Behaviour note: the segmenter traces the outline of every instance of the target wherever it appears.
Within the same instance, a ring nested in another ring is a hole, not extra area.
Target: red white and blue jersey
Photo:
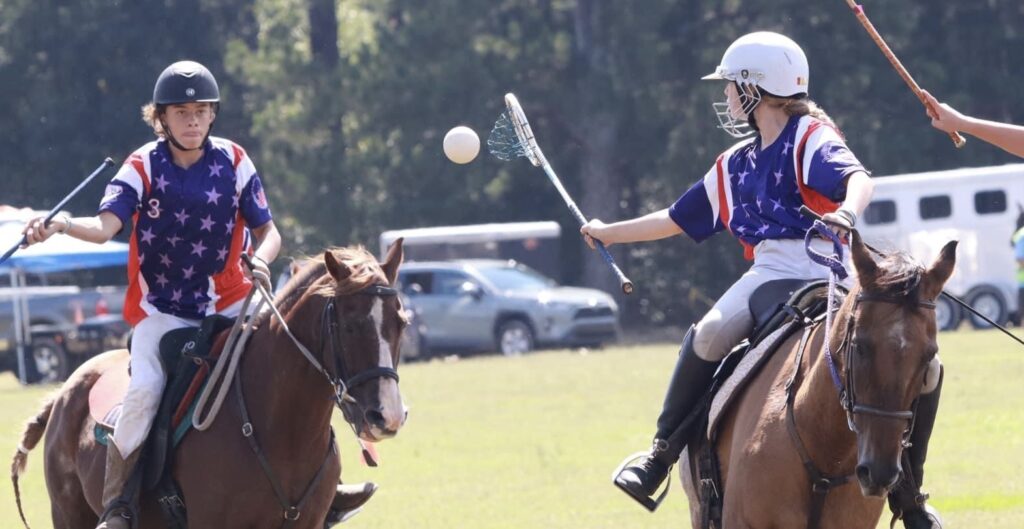
[[[150,314],[161,312],[185,318],[198,319],[220,311],[241,299],[249,292],[252,283],[243,275],[240,255],[246,248],[247,227],[258,228],[272,219],[264,191],[254,165],[243,149],[229,140],[212,137],[205,144],[203,157],[186,170],[173,164],[166,140],[148,143],[131,154],[106,188],[99,210],[114,213],[125,226],[133,222],[128,265],[129,286],[124,307],[124,318],[133,326]]]
[[[723,153],[708,173],[685,192],[669,209],[670,216],[682,230],[698,243],[727,228],[744,245],[747,259],[753,258],[753,247],[765,239],[803,239],[813,221],[800,214],[800,207],[806,205],[820,214],[834,211],[845,197],[846,191],[845,179],[864,168],[836,130],[820,120],[807,116],[793,116],[774,143],[762,149],[760,136],[740,142]]]

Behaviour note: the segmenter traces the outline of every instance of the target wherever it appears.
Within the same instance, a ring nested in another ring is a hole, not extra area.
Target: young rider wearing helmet
[[[941,103],[927,91],[923,91],[930,105],[926,111],[934,127],[947,133],[962,132],[969,134],[998,147],[1010,153],[1020,157],[1024,157],[1024,127],[1011,124],[985,120],[962,114],[946,103]]]
[[[795,42],[778,33],[758,32],[742,36],[729,47],[716,71],[704,79],[726,80],[725,102],[714,105],[723,130],[737,138],[757,133],[723,152],[709,171],[669,207],[641,217],[609,224],[594,219],[580,229],[590,246],[595,238],[607,244],[656,240],[684,233],[699,242],[724,229],[735,235],[744,248],[746,257],[754,261],[750,269],[724,293],[711,310],[687,333],[667,391],[650,454],[615,476],[615,484],[636,500],[653,509],[656,504],[651,500],[685,446],[668,442],[672,436],[708,388],[721,359],[752,331],[753,321],[748,309],[749,297],[758,286],[775,279],[814,279],[826,277],[827,269],[811,262],[806,256],[803,239],[812,222],[799,212],[804,204],[819,213],[841,235],[853,227],[872,196],[873,185],[866,170],[848,148],[829,117],[808,98],[808,64],[804,53]],[[921,397],[915,435],[927,429],[924,441],[918,439],[922,460],[935,411],[929,400],[937,402],[938,366],[936,362],[926,390],[936,398]],[[922,506],[903,503],[898,507],[912,519]],[[830,248],[826,241],[816,241],[825,251]]]
[[[268,264],[278,255],[282,239],[273,221],[259,175],[245,151],[232,141],[210,136],[220,100],[218,84],[211,73],[199,63],[181,60],[165,68],[156,82],[152,102],[143,108],[143,117],[159,138],[134,151],[107,187],[96,216],[77,218],[59,216],[46,226],[41,218],[30,220],[25,229],[28,244],[41,242],[57,232],[97,243],[107,242],[125,226],[132,226],[128,271],[129,285],[124,307],[124,317],[134,328],[131,350],[131,379],[108,454],[102,502],[106,511],[98,528],[129,528],[128,506],[117,503],[156,413],[166,380],[158,350],[160,337],[172,329],[198,326],[202,318],[213,313],[237,317],[254,280],[266,281],[269,276]],[[371,484],[339,486],[328,519],[337,519],[366,502],[377,488]],[[255,277],[240,262],[249,242],[254,249]]]
[[[153,102],[143,107],[143,116],[159,138],[133,151],[107,187],[96,216],[76,218],[58,216],[47,227],[40,218],[30,221],[25,230],[28,244],[41,242],[57,232],[96,243],[105,243],[127,226],[131,226],[128,272],[129,284],[124,306],[124,317],[133,327],[130,361],[131,379],[108,451],[103,496],[104,513],[99,529],[129,528],[128,507],[118,501],[154,419],[166,380],[159,356],[159,340],[166,332],[182,327],[197,327],[203,317],[217,313],[237,317],[254,278],[240,262],[246,228],[254,235],[256,268],[269,278],[268,265],[278,254],[281,243],[256,169],[243,149],[229,140],[209,136],[220,101],[218,82],[203,65],[190,61],[179,61],[165,68],[155,84]]]

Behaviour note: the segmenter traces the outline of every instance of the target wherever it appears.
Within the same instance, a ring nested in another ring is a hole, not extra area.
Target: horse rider
[[[685,233],[698,243],[725,229],[738,239],[752,265],[721,297],[684,338],[657,423],[651,452],[637,463],[625,467],[615,478],[615,484],[640,503],[649,503],[683,450],[683,442],[668,442],[686,436],[673,435],[710,386],[713,374],[726,354],[752,331],[754,323],[747,304],[756,287],[774,279],[824,279],[829,270],[812,262],[806,255],[803,240],[813,222],[799,212],[802,205],[816,211],[841,236],[853,228],[872,196],[873,186],[868,173],[846,144],[843,136],[827,114],[808,97],[809,66],[803,50],[790,38],[773,32],[755,32],[742,36],[728,47],[716,71],[703,79],[725,80],[725,101],[714,105],[722,129],[735,138],[745,138],[720,155],[707,173],[679,197],[670,207],[636,218],[608,224],[594,218],[580,229],[591,248],[595,239],[609,244],[657,240]],[[937,357],[930,368],[918,410],[910,454],[918,480],[937,408],[941,372]],[[924,497],[915,484],[890,494],[890,507],[899,510],[908,529],[936,527],[924,507]],[[823,253],[832,253],[826,241],[816,241]]]

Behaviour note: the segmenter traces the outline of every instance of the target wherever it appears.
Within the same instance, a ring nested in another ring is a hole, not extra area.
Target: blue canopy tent
[[[15,340],[17,347],[18,375],[22,382],[26,382],[25,349],[28,336],[26,322],[30,321],[28,311],[26,274],[43,274],[122,265],[127,264],[129,244],[111,241],[103,244],[95,244],[63,235],[55,235],[44,243],[19,250],[0,266],[0,274],[7,274],[10,279],[14,319]],[[0,248],[8,248],[17,243],[22,237],[23,222],[5,222],[0,225]]]

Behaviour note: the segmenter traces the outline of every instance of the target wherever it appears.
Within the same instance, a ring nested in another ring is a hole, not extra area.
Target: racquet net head
[[[495,123],[491,131],[487,141],[487,146],[491,154],[501,160],[506,161],[521,157],[527,157],[527,153],[525,148],[516,133],[514,126],[508,116],[508,112],[504,112]]]
[[[503,113],[495,123],[487,142],[490,152],[498,158],[506,161],[519,157],[526,157],[536,166],[541,166],[544,157],[537,144],[524,112],[513,94],[509,93],[505,97],[507,112]]]

